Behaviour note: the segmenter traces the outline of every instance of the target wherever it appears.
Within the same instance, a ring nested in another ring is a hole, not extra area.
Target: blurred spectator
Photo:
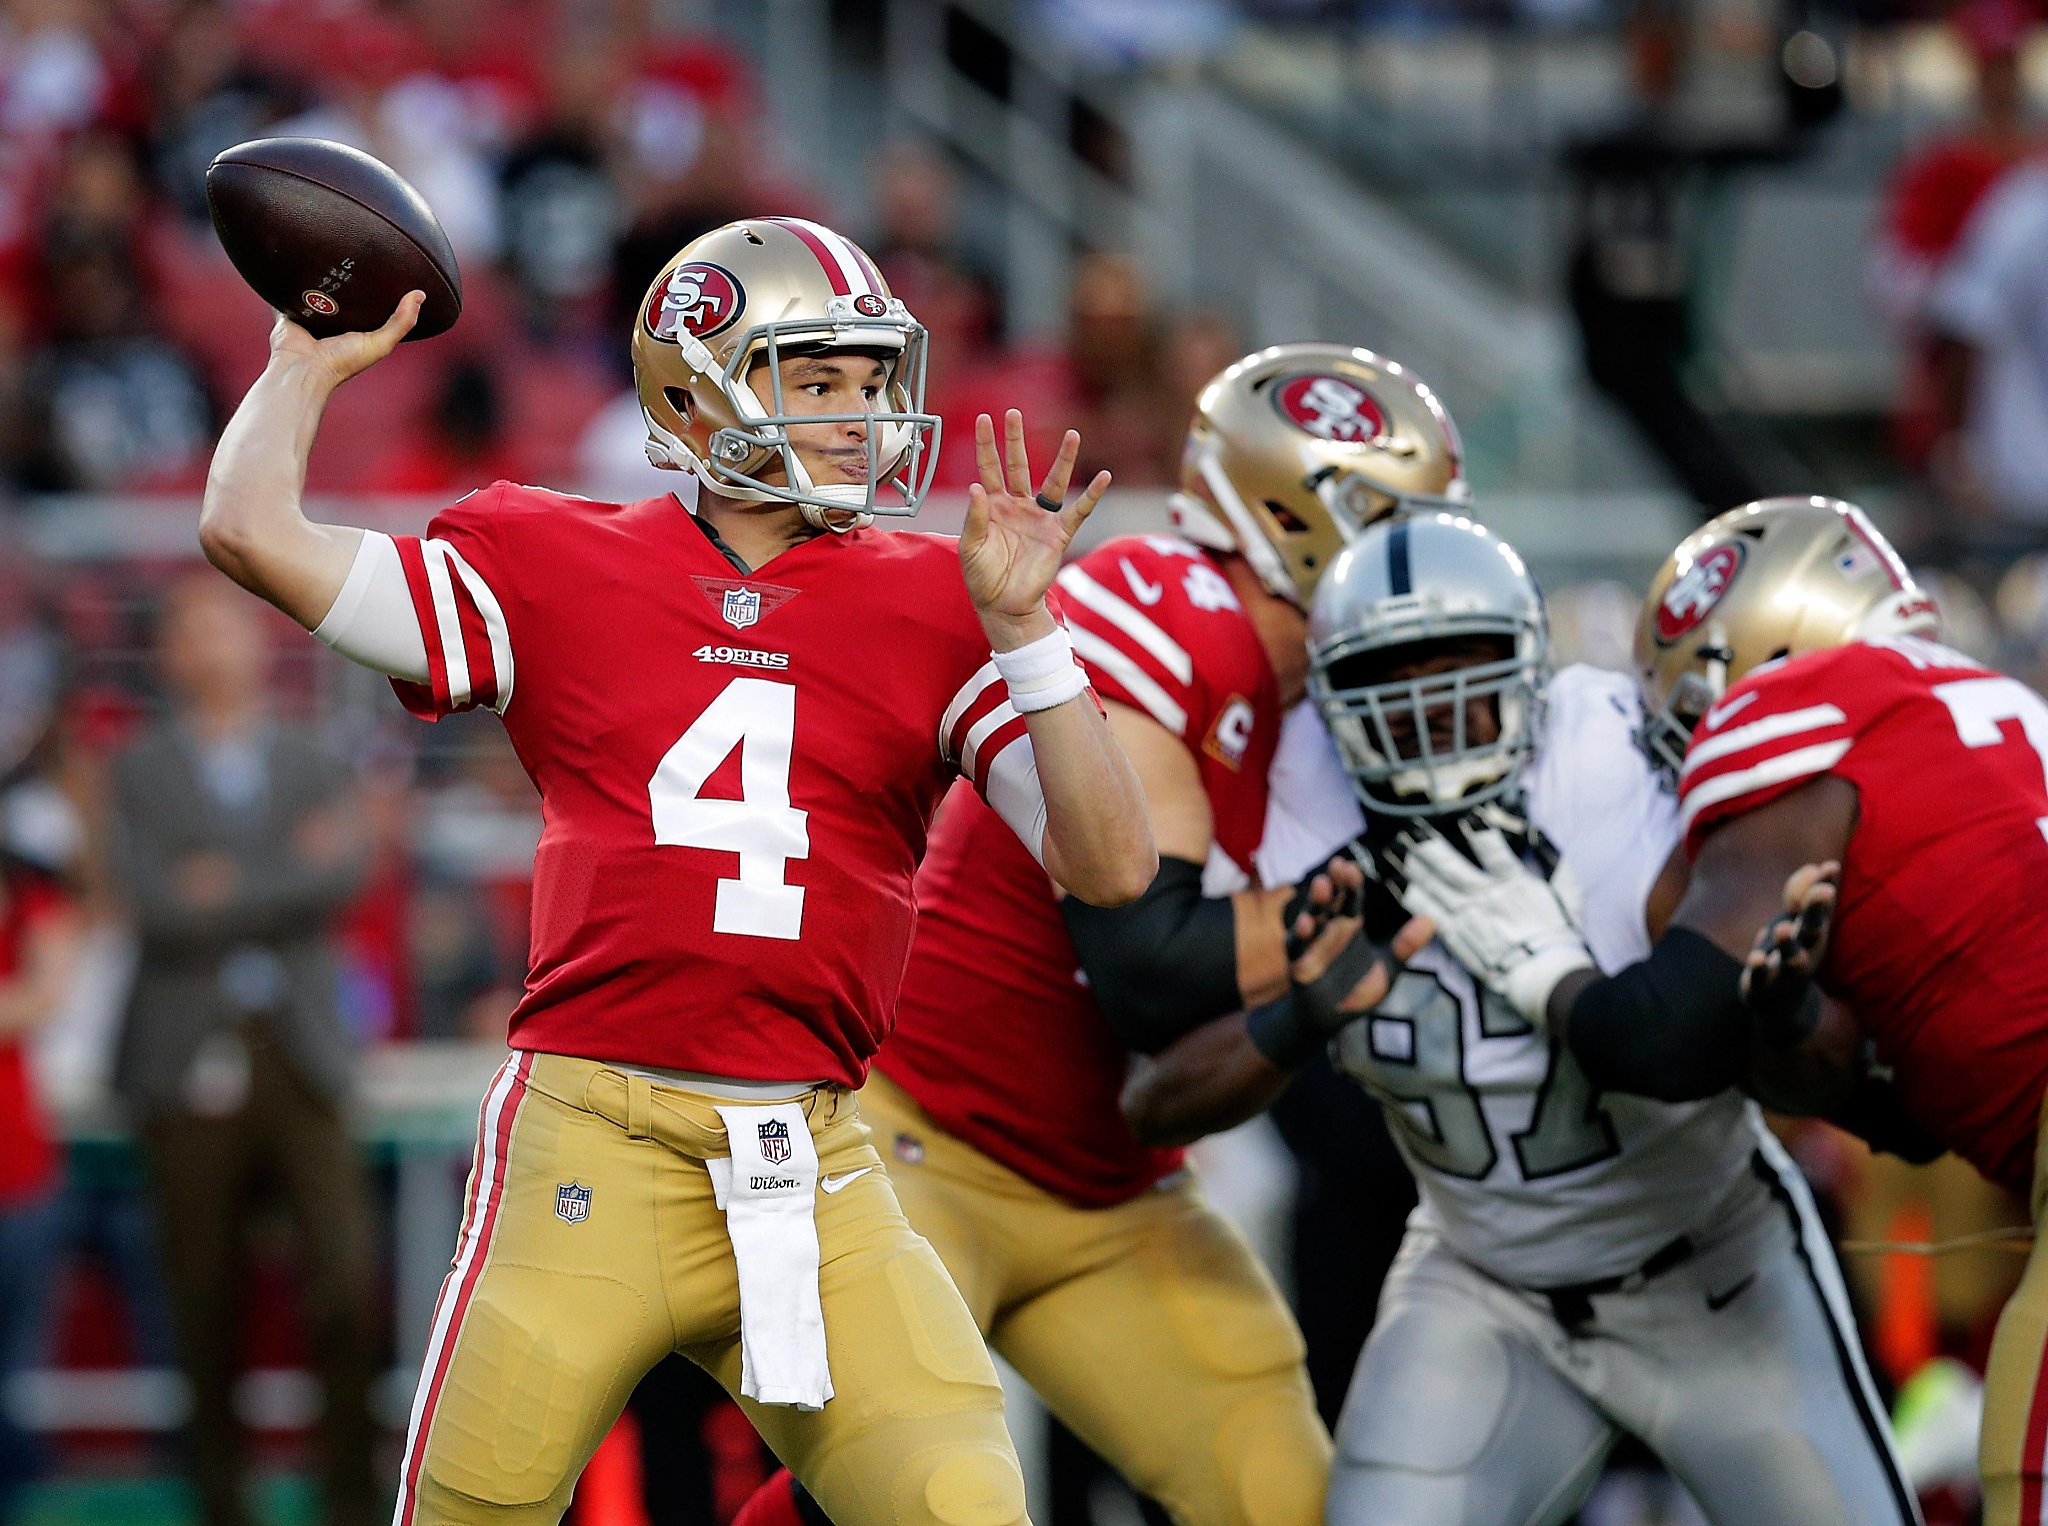
[[[475,357],[465,357],[447,367],[425,429],[401,441],[370,471],[364,485],[371,491],[427,494],[462,493],[496,480],[526,480],[506,435],[499,389],[491,369]]]
[[[502,729],[481,722],[469,727],[455,776],[425,794],[415,831],[420,873],[414,901],[414,965],[420,986],[421,1036],[435,1038],[498,1038],[521,992],[528,963],[532,869],[542,824],[538,798]]]
[[[1981,663],[1995,663],[1998,657],[1999,635],[1992,607],[1963,576],[1938,568],[1914,568],[1913,576],[1924,593],[1934,602],[1940,619],[1940,640],[1943,645]]]
[[[995,294],[984,263],[965,248],[960,227],[958,176],[950,159],[934,147],[916,140],[901,140],[884,148],[873,164],[874,230],[866,246],[893,290],[921,319],[930,301],[955,283],[968,283],[984,307],[981,331],[968,337],[974,344],[985,342],[992,328]]]
[[[547,110],[541,120],[509,149],[500,177],[503,257],[519,288],[530,327],[541,336],[554,337],[565,321],[584,331],[595,327],[604,317],[615,242],[627,222],[623,197],[612,166],[616,152],[612,110],[621,82],[621,61],[606,37],[577,28],[560,44],[549,66]]]
[[[59,134],[91,124],[107,104],[115,79],[93,36],[91,25],[96,7],[73,0],[39,0],[35,3],[9,5],[0,28],[0,129],[11,139]]]
[[[38,615],[27,552],[0,532],[0,780],[5,778],[47,729],[56,696],[59,673],[59,648],[56,636]]]
[[[1068,426],[1079,430],[1083,443],[1076,481],[1106,467],[1125,486],[1156,486],[1177,480],[1179,451],[1193,395],[1174,397],[1167,392],[1165,340],[1141,273],[1133,260],[1121,254],[1090,253],[1076,261],[1069,293],[1068,332],[1060,349],[1007,351],[984,362],[933,398],[945,420],[938,485],[960,487],[973,478],[974,416],[985,411],[999,422],[1007,408],[1022,409],[1032,461],[1049,460]]]
[[[573,489],[603,502],[631,503],[675,492],[686,504],[694,503],[694,481],[685,472],[655,467],[646,456],[647,426],[636,391],[629,389],[618,394],[592,417],[575,445]]]
[[[81,948],[82,925],[57,873],[65,851],[36,826],[37,811],[26,796],[0,795],[0,1521],[15,1521],[19,1492],[38,1472],[37,1446],[16,1421],[6,1400],[14,1378],[40,1364],[48,1349],[57,1266],[63,1235],[59,1203],[60,1159],[35,1089],[28,1059],[27,1038],[56,1012],[71,987]]]
[[[2038,151],[2039,140],[2025,117],[2025,90],[2019,58],[2030,20],[2019,0],[1969,0],[1950,17],[1954,33],[1972,63],[1974,74],[1973,118],[1958,132],[1935,139],[1908,156],[1893,177],[1870,273],[1871,294],[1901,329],[1906,348],[1894,425],[1894,445],[1908,467],[1923,468],[1934,445],[1959,422],[1948,411],[1939,373],[1942,351],[1928,325],[1926,308],[1930,290],[1984,196],[2010,168]]]
[[[160,1216],[166,1272],[184,1367],[192,1388],[192,1464],[206,1526],[248,1526],[234,1393],[243,1238],[265,1187],[280,1194],[297,1234],[304,1327],[325,1392],[321,1415],[327,1519],[336,1526],[368,1526],[380,1516],[369,1400],[377,1348],[372,1317],[376,1267],[364,1178],[342,1117],[355,1057],[336,1012],[336,972],[327,934],[362,878],[359,834],[342,762],[306,736],[271,724],[265,695],[267,650],[256,603],[210,572],[177,583],[164,605],[157,647],[172,713],[116,759],[112,809],[118,879],[140,937],[139,964],[116,1060],[115,1087],[138,1123]]]
[[[29,357],[25,381],[25,436],[18,475],[22,486],[41,491],[102,490],[189,479],[210,451],[215,416],[197,364],[162,334],[130,235],[93,193],[59,205],[44,252],[48,278],[48,340]]]
[[[216,153],[236,143],[260,136],[303,105],[302,93],[277,71],[264,68],[245,56],[230,17],[213,4],[186,2],[173,7],[162,32],[152,48],[149,87],[151,101],[150,144],[152,168],[158,188],[170,205],[196,226],[207,222],[203,172]]]
[[[1954,528],[1966,537],[2006,550],[2048,544],[2048,260],[2048,166],[2034,165],[2012,171],[1984,198],[1934,285],[1927,306],[1928,321],[1946,346],[1941,365],[1945,415],[1959,421],[1957,453],[1944,465],[1949,498],[1966,519]]]
[[[1691,313],[1698,272],[1694,251],[1696,206],[1707,176],[1748,165],[1787,160],[1801,149],[1802,105],[1791,106],[1784,126],[1748,138],[1688,124],[1678,106],[1687,60],[1689,12],[1674,0],[1636,0],[1629,10],[1625,36],[1634,100],[1628,116],[1609,130],[1578,140],[1568,147],[1566,167],[1574,183],[1572,245],[1566,291],[1580,330],[1588,375],[1636,425],[1697,503],[1717,511],[1760,495],[1760,485],[1722,424],[1699,405],[1686,376],[1698,344]]]

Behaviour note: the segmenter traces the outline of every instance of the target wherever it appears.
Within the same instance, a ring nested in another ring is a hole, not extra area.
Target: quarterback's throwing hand
[[[1473,854],[1469,857],[1437,831],[1424,827],[1398,857],[1401,902],[1412,915],[1430,919],[1449,952],[1477,979],[1503,997],[1531,1024],[1544,1026],[1550,994],[1568,973],[1595,966],[1565,901],[1553,884],[1531,870],[1497,829],[1467,827],[1464,832]]]
[[[1109,472],[1099,472],[1083,491],[1067,496],[1080,444],[1079,433],[1068,430],[1040,488],[1033,489],[1021,413],[1013,409],[1006,414],[1004,447],[999,455],[993,421],[985,413],[976,420],[976,446],[980,483],[970,486],[967,513],[959,546],[964,576],[973,602],[985,617],[1019,619],[1037,612],[1058,571],[1070,541],[1103,496],[1111,480]]]
[[[305,363],[335,386],[388,356],[417,322],[426,294],[416,289],[404,295],[389,318],[375,330],[343,333],[317,340],[308,331],[281,313],[276,318],[270,341],[272,359]]]
[[[1739,984],[1744,1002],[1765,1020],[1783,1020],[1802,1007],[1807,990],[1825,956],[1839,887],[1840,863],[1807,864],[1788,877],[1784,893],[1785,911],[1764,927],[1747,959]]]

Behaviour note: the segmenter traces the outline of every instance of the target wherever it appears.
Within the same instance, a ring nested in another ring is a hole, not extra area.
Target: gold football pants
[[[644,1372],[673,1350],[689,1356],[737,1396],[742,1368],[734,1253],[703,1161],[730,1154],[716,1100],[564,1056],[517,1054],[501,1069],[483,1105],[477,1155],[455,1261],[440,1298],[410,1422],[396,1526],[558,1522],[578,1476]],[[821,1087],[804,1100],[823,1179],[846,1183],[816,1199],[821,1294],[835,1396],[817,1413],[740,1401],[761,1435],[840,1526],[1028,1526],[1021,1474],[1004,1425],[1000,1385],[981,1339],[936,1254],[906,1223],[849,1091]]]
[[[2048,1238],[2044,1238],[2044,1205],[2048,1205],[2048,1121],[2038,1146],[2031,1205],[2036,1237],[2018,1287],[2000,1314],[1989,1357],[1979,1455],[1983,1483],[1985,1526],[2038,1526],[2048,1518],[2048,1489],[2044,1489],[2044,1475],[2048,1475]]]
[[[1332,1447],[1304,1372],[1302,1337],[1280,1294],[1247,1245],[1185,1176],[1109,1209],[1079,1209],[1045,1192],[940,1128],[898,1087],[876,1071],[860,1096],[863,1113],[885,1152],[905,1214],[938,1251],[982,1332],[1072,1430],[1183,1526],[1321,1526]]]

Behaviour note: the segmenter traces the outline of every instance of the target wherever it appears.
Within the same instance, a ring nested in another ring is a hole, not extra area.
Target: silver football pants
[[[1864,1362],[1837,1262],[1801,1176],[1774,1139],[1763,1139],[1750,1176],[1705,1228],[1698,1248],[1678,1266],[1590,1299],[1568,1327],[1548,1297],[1494,1280],[1453,1253],[1433,1231],[1412,1227],[1383,1292],[1377,1323],[1361,1359],[1338,1426],[1327,1526],[1552,1526],[1571,1517],[1595,1485],[1608,1451],[1625,1433],[1641,1439],[1686,1487],[1715,1526],[1915,1526],[1920,1520]]]

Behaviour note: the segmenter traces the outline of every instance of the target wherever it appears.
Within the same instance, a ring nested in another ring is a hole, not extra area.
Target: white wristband
[[[1050,634],[1008,652],[991,652],[994,663],[1007,688],[1011,707],[1022,715],[1048,709],[1073,699],[1085,691],[1089,680],[1074,656],[1070,638],[1064,627],[1056,627]]]

